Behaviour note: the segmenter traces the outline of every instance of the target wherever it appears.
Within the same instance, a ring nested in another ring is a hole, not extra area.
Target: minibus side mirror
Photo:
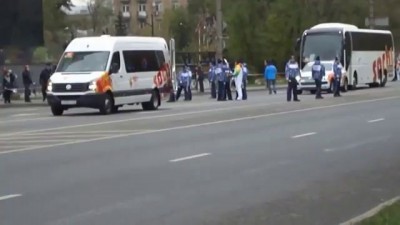
[[[110,74],[118,73],[119,69],[119,65],[116,63],[112,63],[109,74],[112,75]]]

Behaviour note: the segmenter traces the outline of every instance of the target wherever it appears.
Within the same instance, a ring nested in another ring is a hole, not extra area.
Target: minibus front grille
[[[53,84],[52,91],[53,92],[84,92],[88,91],[88,88],[89,84],[87,83],[76,83],[70,84],[66,83],[64,84]]]

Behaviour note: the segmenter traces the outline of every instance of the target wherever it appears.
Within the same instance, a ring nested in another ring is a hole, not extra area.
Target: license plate
[[[61,105],[76,105],[76,100],[62,100],[61,103]]]

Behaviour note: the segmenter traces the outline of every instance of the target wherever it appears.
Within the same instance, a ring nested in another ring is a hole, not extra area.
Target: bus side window
[[[352,45],[351,36],[349,32],[346,32],[345,35],[345,44],[344,49],[346,52],[346,58],[345,56],[346,60],[345,65],[346,65],[346,69],[347,71],[351,61],[351,59]]]

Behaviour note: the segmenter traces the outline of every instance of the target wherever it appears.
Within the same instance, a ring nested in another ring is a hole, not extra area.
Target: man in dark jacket
[[[41,86],[42,94],[43,98],[43,102],[45,101],[47,97],[47,92],[46,94],[48,82],[52,73],[51,63],[47,63],[45,68],[42,71],[40,75],[39,82]]]
[[[30,97],[31,91],[30,89],[33,82],[32,81],[29,65],[25,65],[24,71],[22,73],[23,82],[25,91],[24,94],[25,98],[25,102],[31,102]]]

